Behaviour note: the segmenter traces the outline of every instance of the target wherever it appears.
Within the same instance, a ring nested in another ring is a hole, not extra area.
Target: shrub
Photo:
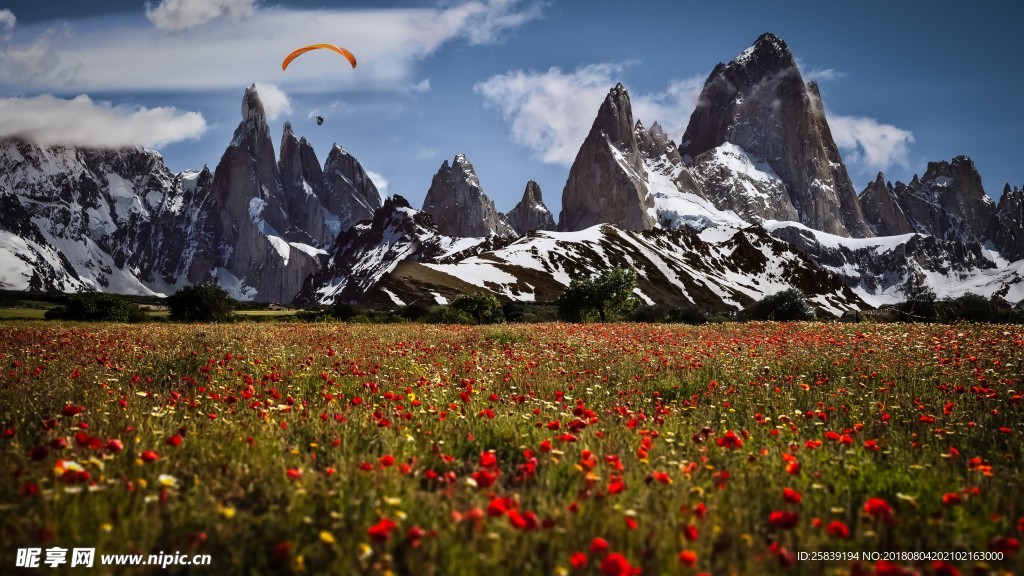
[[[903,288],[906,300],[896,306],[900,320],[906,322],[930,322],[936,318],[937,308],[937,297],[934,291],[926,284],[923,274],[916,272],[909,276]]]
[[[496,323],[502,321],[502,309],[501,302],[493,294],[486,292],[478,292],[468,295],[462,295],[458,297],[452,302],[451,307],[462,311],[475,320],[477,324],[492,323]]]
[[[138,306],[121,296],[95,292],[87,292],[70,295],[66,297],[64,306],[50,310],[43,316],[47,319],[62,319],[84,321],[136,322],[144,320],[147,316]]]
[[[558,300],[559,314],[563,319],[576,322],[583,321],[591,314],[596,312],[603,323],[609,314],[628,312],[638,302],[633,292],[636,287],[637,279],[636,273],[633,269],[615,268],[604,274],[588,279],[573,279]]]
[[[674,306],[669,309],[665,316],[665,321],[672,323],[679,323],[691,325],[698,325],[708,323],[709,319],[708,315],[702,310],[692,305],[683,305],[679,306]]]
[[[229,320],[236,303],[223,289],[215,285],[195,285],[180,289],[166,300],[170,310],[170,316],[172,320],[187,322],[216,322]]]
[[[473,324],[474,320],[469,314],[462,310],[451,306],[439,306],[433,310],[423,318],[424,322],[435,324]]]
[[[811,320],[815,319],[815,312],[808,304],[804,295],[799,289],[791,288],[763,298],[743,310],[737,315],[738,319],[747,321],[752,320],[796,321]]]
[[[346,302],[337,301],[330,307],[329,312],[331,316],[339,320],[346,321],[351,319],[356,316],[357,312],[354,306]]]

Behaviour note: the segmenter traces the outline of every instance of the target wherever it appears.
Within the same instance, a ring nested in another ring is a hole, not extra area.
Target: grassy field
[[[634,324],[463,326],[260,323],[222,325],[25,323],[0,325],[0,510],[0,573],[12,573],[17,548],[92,547],[100,554],[210,554],[212,567],[168,567],[167,573],[230,574],[890,574],[1021,573],[1019,539],[1024,528],[1021,382],[1024,336],[1019,326],[750,323],[691,327]],[[799,555],[812,552],[847,553],[840,562],[810,562]]]

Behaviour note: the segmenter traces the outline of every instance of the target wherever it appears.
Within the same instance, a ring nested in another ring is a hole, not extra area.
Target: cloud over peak
[[[592,124],[602,101],[626,68],[624,63],[599,63],[583,66],[569,73],[555,67],[543,72],[516,70],[494,76],[474,86],[474,90],[484,98],[486,104],[500,110],[511,131],[512,140],[528,148],[536,158],[545,163],[571,165]],[[663,91],[652,93],[635,93],[631,95],[634,117],[649,125],[657,121],[671,134],[681,134],[698,98],[703,81],[700,77],[672,80]]]
[[[198,112],[187,112],[168,107],[138,108],[115,107],[105,102],[96,102],[84,94],[68,100],[46,94],[30,98],[0,98],[0,138],[9,137],[23,138],[44,145],[67,145],[97,148],[112,148],[139,146],[155,148],[174,142],[198,138],[207,128],[205,119]]]
[[[255,13],[255,0],[160,0],[154,5],[147,1],[146,8],[146,16],[157,29],[175,32],[195,27],[216,19],[227,19],[234,22],[250,17]]]
[[[844,160],[854,168],[869,173],[885,170],[895,165],[905,168],[909,166],[909,147],[916,141],[912,132],[890,125],[881,123],[872,118],[855,116],[829,115],[828,121],[834,140],[843,153]]]

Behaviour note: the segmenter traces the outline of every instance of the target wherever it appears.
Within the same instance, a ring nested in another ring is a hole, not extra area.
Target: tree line
[[[459,296],[447,305],[431,305],[419,303],[387,309],[357,306],[342,302],[297,313],[294,318],[307,321],[328,320],[381,323],[412,322],[455,324],[490,324],[504,322],[538,322],[551,321],[588,322],[625,321],[699,324],[720,321],[803,321],[817,318],[814,307],[800,290],[791,288],[765,297],[736,312],[707,311],[689,303],[673,305],[645,305],[637,295],[637,273],[630,268],[616,268],[589,278],[574,278],[555,303],[502,302],[494,294],[484,291]],[[1024,301],[1015,306],[998,297],[987,298],[974,294],[939,299],[920,275],[912,275],[903,287],[904,301],[869,314],[876,321],[1024,323]],[[195,285],[182,288],[162,301],[168,310],[167,319],[181,322],[221,322],[236,319],[235,312],[242,304],[232,299],[226,291],[216,285]],[[140,322],[151,318],[130,298],[112,294],[87,292],[63,296],[61,305],[48,311],[45,318],[84,321]],[[854,313],[848,320],[861,320],[861,313]]]

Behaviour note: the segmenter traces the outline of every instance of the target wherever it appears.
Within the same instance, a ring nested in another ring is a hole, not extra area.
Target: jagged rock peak
[[[720,64],[712,72],[705,83],[680,144],[679,151],[683,157],[693,159],[726,143],[737,145],[757,163],[766,163],[784,184],[788,200],[779,207],[796,209],[800,222],[812,228],[841,236],[871,236],[871,230],[865,222],[854,190],[826,120],[819,93],[813,84],[805,84],[791,52],[782,40],[771,34],[765,34],[729,64]],[[765,214],[768,219],[784,219]]]
[[[769,67],[775,67],[795,65],[792,54],[787,45],[783,40],[770,32],[766,32],[757,38],[753,45],[745,50],[733,60],[730,64],[745,66],[753,64]]]
[[[521,202],[537,203],[541,203],[543,202],[541,189],[538,183],[533,180],[528,180]]]
[[[407,200],[407,199],[400,195],[396,194],[384,200],[383,209],[386,213],[398,208],[411,208],[411,206]]]
[[[599,110],[592,129],[602,131],[606,134],[610,143],[618,148],[629,148],[633,137],[633,129],[632,112],[629,92],[621,83],[617,83],[609,92]]]
[[[628,91],[619,82],[609,92],[603,101],[590,131],[576,156],[562,194],[562,209],[559,219],[559,229],[566,231],[581,230],[599,224],[610,223],[629,230],[647,230],[657,225],[654,215],[654,199],[648,188],[646,173],[634,126]]]
[[[530,231],[541,230],[556,230],[556,225],[550,210],[543,204],[541,189],[537,182],[530,180],[527,184],[521,201],[506,215],[506,219],[519,235],[524,235]]]
[[[246,89],[244,95],[241,108],[241,112],[243,121],[247,120],[253,117],[265,120],[266,116],[264,107],[259,97],[255,84],[253,84]]]
[[[485,195],[473,166],[463,154],[457,154],[450,165],[446,159],[434,177],[424,200],[422,211],[432,217],[443,235],[460,237],[487,237],[494,236],[507,237],[516,236],[515,231],[496,209],[493,201]]]
[[[879,172],[876,177],[857,197],[866,221],[876,236],[892,236],[906,234],[914,231],[905,214],[901,204],[895,195],[893,186],[886,182],[883,172]]]

